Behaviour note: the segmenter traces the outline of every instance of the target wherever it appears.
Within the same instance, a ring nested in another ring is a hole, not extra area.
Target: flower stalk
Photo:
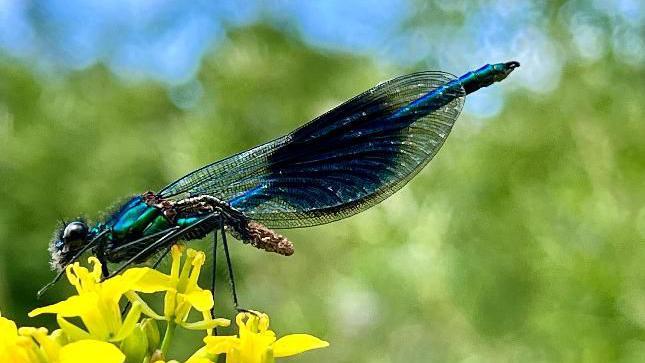
[[[164,357],[167,356],[169,349],[171,343],[174,337],[174,333],[177,325],[174,321],[171,320],[167,322],[167,323],[163,341],[162,342],[160,349]]]

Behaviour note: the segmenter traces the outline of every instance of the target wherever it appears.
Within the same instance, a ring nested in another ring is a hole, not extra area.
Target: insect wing
[[[203,167],[174,182],[160,192],[162,197],[175,198],[204,194],[209,194],[225,200],[251,218],[274,228],[303,227],[327,223],[356,214],[378,203],[400,189],[433,158],[445,141],[463,106],[465,92],[459,85],[454,86],[455,76],[442,72],[422,72],[404,76],[382,83],[335,108],[289,134],[257,147]]]

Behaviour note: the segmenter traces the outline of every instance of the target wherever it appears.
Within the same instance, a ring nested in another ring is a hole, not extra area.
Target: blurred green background
[[[431,2],[419,1],[238,2],[33,1],[7,0],[0,3],[0,310],[21,325],[55,326],[52,318],[26,319],[28,310],[65,298],[72,290],[62,282],[39,302],[34,293],[52,278],[46,247],[59,219],[83,215],[94,221],[128,195],[159,188],[199,166],[277,137],[380,81],[415,70],[439,69],[460,75],[487,63],[518,60],[523,66],[502,83],[471,96],[447,143],[432,163],[398,194],[365,213],[330,225],[284,232],[296,245],[296,254],[288,259],[234,243],[232,249],[241,305],[267,312],[278,335],[306,331],[331,342],[330,348],[286,360],[302,362],[645,362],[645,111],[645,6],[637,0],[532,2],[528,1]],[[220,290],[216,298],[219,315],[234,316],[223,264],[219,263]],[[183,334],[173,349],[181,359],[201,343],[199,335]],[[208,250],[208,240],[190,244]]]

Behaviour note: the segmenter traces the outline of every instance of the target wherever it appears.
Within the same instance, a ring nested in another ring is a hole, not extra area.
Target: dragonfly
[[[146,262],[154,256],[161,255],[155,264],[155,269],[173,244],[203,238],[212,233],[215,246],[213,253],[217,252],[217,233],[221,233],[235,307],[238,303],[226,234],[262,250],[288,256],[294,253],[294,243],[273,229],[299,228],[325,224],[357,214],[379,203],[399,190],[430,162],[445,142],[462,109],[466,95],[505,79],[520,63],[512,62],[489,64],[458,77],[442,71],[425,71],[401,76],[379,84],[334,108],[288,134],[248,150],[204,166],[171,183],[158,192],[146,192],[132,197],[107,218],[92,225],[81,219],[61,224],[49,246],[52,268],[58,272],[55,279],[39,291],[39,296],[60,279],[67,267],[89,250],[102,264],[102,276],[109,279],[131,265]],[[108,271],[108,263],[122,263],[114,272]],[[215,262],[211,290],[215,288]]]

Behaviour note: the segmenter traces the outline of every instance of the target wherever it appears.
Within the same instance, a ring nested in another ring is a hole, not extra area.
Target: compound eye
[[[84,223],[80,222],[70,222],[65,228],[63,234],[63,239],[67,241],[83,240],[87,234],[87,227]]]

